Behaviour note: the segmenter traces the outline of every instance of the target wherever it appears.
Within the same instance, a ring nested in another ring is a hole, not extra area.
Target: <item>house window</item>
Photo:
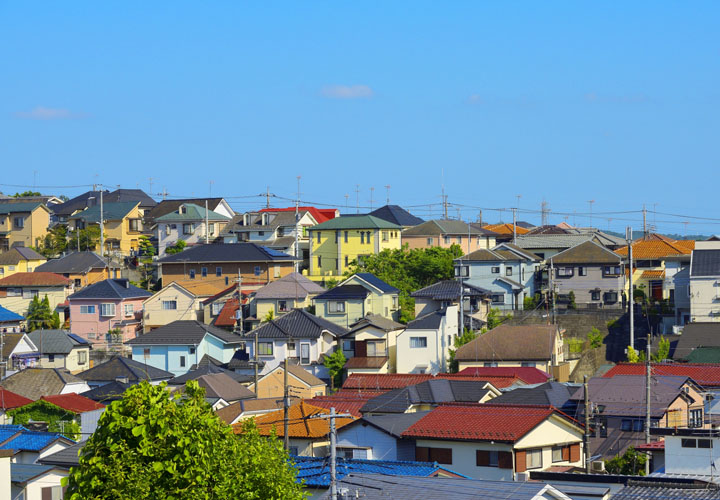
[[[498,266],[493,266],[495,267],[491,267],[491,273],[494,274],[499,274],[500,272],[500,267]]]
[[[138,219],[130,219],[129,222],[129,230],[133,232],[138,232],[141,230],[140,223],[141,221]]]
[[[345,313],[346,309],[345,304],[345,302],[341,301],[330,301],[328,304],[330,314],[331,313]]]
[[[265,232],[263,231],[258,231],[258,233],[257,233],[259,237],[260,237],[264,236]]]
[[[426,348],[427,346],[427,338],[425,337],[410,337],[410,348]]]
[[[23,292],[23,298],[34,298],[39,296],[39,291],[37,290],[32,290],[24,289]]]
[[[382,241],[389,241],[389,238],[388,231],[383,231],[382,234]]]
[[[569,459],[569,449],[564,446],[552,446],[552,463],[561,462],[567,460],[566,455]],[[568,450],[565,456],[565,450]]]
[[[349,259],[348,255],[345,255],[344,259],[345,263],[346,268],[349,264]]]
[[[344,243],[348,243],[349,237],[349,233],[348,231],[344,231]]]
[[[150,357],[150,348],[144,348],[143,351],[143,356],[145,360],[149,359]]]
[[[343,340],[343,350],[346,351],[350,351],[354,352],[355,348],[355,341],[353,340]]]
[[[216,316],[220,313],[224,306],[224,303],[220,302],[214,302],[211,307],[211,315]]]
[[[535,368],[536,366],[536,362],[521,362],[521,367],[530,367]]]
[[[416,447],[416,461],[425,462],[437,462],[441,464],[452,464],[452,448],[443,448],[419,447]]]
[[[116,307],[114,303],[104,303],[100,304],[100,315],[103,317],[114,317],[116,313]]]
[[[81,305],[80,308],[80,313],[83,314],[95,314],[96,310],[95,305]]]
[[[165,235],[168,236],[171,234],[171,229],[169,224],[166,224],[164,227],[165,231]]]
[[[556,273],[557,277],[571,277],[574,275],[574,271],[572,267],[558,267]]]
[[[262,274],[262,270],[261,266],[255,266],[254,269],[254,274],[255,276],[259,276]]]
[[[13,220],[13,222],[15,229],[20,229],[24,228],[24,217],[15,217]]]
[[[506,267],[505,272],[506,276],[512,276],[513,272],[511,267]]]
[[[712,440],[708,439],[698,439],[697,443],[697,447],[700,448],[704,448],[709,449],[713,448],[712,444]]]
[[[75,279],[74,282],[74,286],[78,288],[82,286],[82,280],[80,279]]]
[[[190,269],[189,272],[189,278],[191,279],[195,279],[195,271],[194,269]]]
[[[125,317],[130,317],[134,315],[134,305],[132,304],[125,304],[124,307],[124,313]]]
[[[310,363],[310,344],[308,343],[301,343],[300,346],[300,364],[303,365],[309,365]]]
[[[191,355],[195,355],[196,353],[196,348],[194,347],[190,347],[189,352]]]
[[[455,276],[458,277],[468,277],[469,275],[469,266],[457,266],[455,269]]]
[[[215,273],[217,277],[221,277],[222,273],[222,267],[216,267]]]
[[[365,242],[365,232],[360,232],[361,238],[361,244],[364,244]]]
[[[483,365],[485,367],[498,367],[498,363],[496,362],[484,362]]]
[[[628,432],[632,431],[632,419],[623,419],[621,423],[621,431]]]
[[[48,362],[52,363],[53,362],[55,361],[55,355],[53,354],[48,354]]]
[[[367,341],[367,351],[366,353],[368,357],[385,356],[385,347],[384,349],[385,341]]]
[[[434,239],[432,237],[428,237],[426,240],[426,244],[429,246],[432,246],[434,243]]]
[[[184,224],[183,225],[183,234],[185,235],[189,235],[193,234],[194,230],[194,224],[190,223],[186,223]]]
[[[183,355],[179,357],[179,363],[180,367],[185,367],[186,365],[186,356]]]
[[[681,447],[686,448],[696,448],[697,446],[697,440],[695,439],[694,439],[685,438],[681,439]]]
[[[542,449],[533,449],[526,451],[526,468],[531,469],[542,468]]]
[[[584,267],[582,266],[578,268],[578,275],[581,276],[587,276],[587,267]]]
[[[41,487],[41,493],[40,498],[43,500],[60,500],[64,497],[63,490],[63,486],[50,486],[48,487]]]
[[[203,277],[207,277],[207,267],[201,267],[201,276]]]
[[[273,354],[273,343],[271,342],[259,342],[258,345],[258,355],[263,356],[272,356]]]
[[[616,292],[606,292],[604,295],[604,302],[608,304],[618,303],[618,293]]]
[[[335,244],[338,244],[340,240],[340,234],[341,234],[339,230],[336,230],[335,233]]]
[[[320,243],[321,241],[321,233],[319,230],[317,233],[317,243]]]
[[[323,257],[319,256],[317,258],[317,263],[318,267],[322,267],[322,258]]]
[[[621,273],[621,267],[619,266],[604,266],[603,269],[603,275],[604,277],[609,276],[619,276]]]
[[[278,312],[286,312],[288,311],[287,302],[286,300],[279,300],[277,304],[277,308]]]
[[[209,234],[211,235],[215,235],[215,223],[209,223]]]
[[[177,300],[162,300],[161,306],[162,310],[177,310]]]
[[[492,293],[491,298],[493,304],[504,304],[504,298],[505,298],[504,294],[493,294]]]
[[[496,450],[489,451],[487,450],[476,450],[476,465],[479,467],[499,467],[499,452]]]
[[[8,267],[9,271],[14,271],[16,270],[16,266],[12,265],[9,265]]]
[[[703,409],[689,409],[688,427],[693,428],[702,427],[703,423]]]
[[[288,342],[287,345],[287,350],[290,352],[294,352],[296,349],[296,343],[294,342]]]
[[[591,300],[596,301],[600,300],[600,291],[598,290],[594,290],[592,291],[591,292]]]
[[[22,296],[22,289],[20,288],[8,288],[7,291],[7,296],[10,297],[18,297]]]
[[[86,363],[87,361],[87,351],[86,351],[83,350],[78,352],[78,364],[82,365]]]

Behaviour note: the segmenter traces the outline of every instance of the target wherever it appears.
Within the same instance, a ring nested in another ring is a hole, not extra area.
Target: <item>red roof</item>
[[[641,444],[634,446],[635,449],[641,451],[664,450],[665,446],[664,440],[660,440],[656,441],[646,444]]]
[[[674,363],[670,364],[662,363],[652,363],[652,374],[666,376],[684,376],[692,378],[698,384],[705,387],[720,387],[720,364],[712,364]],[[611,378],[617,375],[645,375],[645,364],[639,363],[620,363],[603,375],[604,378]]]
[[[317,407],[328,409],[334,407],[337,413],[348,413],[358,418],[362,416],[360,409],[366,404],[368,400],[378,395],[377,393],[347,393],[340,395],[336,394],[328,396],[317,396],[312,399],[306,401],[307,403]]]
[[[105,405],[94,401],[90,399],[75,393],[71,393],[67,394],[43,396],[40,399],[48,402],[74,413],[82,413],[98,409],[104,408]]]
[[[231,327],[236,324],[236,320],[235,315],[239,308],[238,298],[233,298],[226,301],[224,305],[214,323],[215,326],[222,327]]]
[[[360,374],[354,373],[349,376],[343,384],[342,389],[365,389],[379,391],[386,391],[418,384],[433,378],[432,374]]]
[[[0,279],[0,287],[17,286],[67,286],[70,282],[70,280],[58,274],[49,272],[19,272],[10,276]]]
[[[513,442],[517,441],[538,425],[554,414],[566,416],[551,406],[542,406],[463,404],[446,404],[437,407],[406,430],[401,436],[405,437],[442,439],[457,441],[490,441]]]
[[[460,375],[468,375],[478,377],[484,379],[488,377],[516,377],[528,384],[538,384],[547,382],[551,376],[545,372],[535,367],[468,367],[459,372]]]
[[[4,410],[8,410],[26,405],[33,402],[32,400],[8,390],[0,387],[0,409]]]
[[[325,222],[338,216],[339,214],[338,209],[319,209],[315,207],[306,206],[302,206],[297,209],[303,211],[308,211],[319,224]],[[295,211],[297,207],[290,207],[288,208],[271,208],[261,209],[260,212],[284,212]]]

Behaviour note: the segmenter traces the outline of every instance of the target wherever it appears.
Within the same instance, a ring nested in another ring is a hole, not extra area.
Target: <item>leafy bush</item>
[[[590,347],[594,349],[602,347],[603,336],[601,332],[597,328],[593,327],[587,335],[588,340],[590,344]]]
[[[645,464],[647,457],[645,454],[637,452],[633,446],[630,446],[624,454],[605,461],[606,470],[609,474],[630,475],[645,476]]]

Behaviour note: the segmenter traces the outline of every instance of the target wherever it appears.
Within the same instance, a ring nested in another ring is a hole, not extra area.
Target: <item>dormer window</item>
[[[186,214],[187,212],[185,205],[180,205],[178,212],[180,214]]]

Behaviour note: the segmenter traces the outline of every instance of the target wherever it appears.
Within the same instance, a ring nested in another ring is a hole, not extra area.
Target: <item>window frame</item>
[[[542,448],[536,448],[524,450],[526,454],[526,470],[537,469],[543,469],[543,457]],[[533,465],[537,461],[530,459],[537,456],[539,464]]]
[[[100,317],[115,317],[116,315],[117,310],[116,305],[115,303],[100,303]],[[111,308],[112,312],[112,314],[108,314],[108,308]]]
[[[428,347],[427,336],[411,336],[409,339],[409,348],[414,349],[424,349]]]
[[[500,266],[492,266],[491,269],[491,274],[500,274]]]
[[[258,356],[274,356],[274,344],[271,340],[270,342],[266,341],[258,342]]]
[[[328,314],[346,314],[347,309],[345,301],[331,300],[333,301],[328,301]]]
[[[176,310],[177,310],[177,302],[176,298],[171,300],[161,300],[161,310],[165,311]]]

